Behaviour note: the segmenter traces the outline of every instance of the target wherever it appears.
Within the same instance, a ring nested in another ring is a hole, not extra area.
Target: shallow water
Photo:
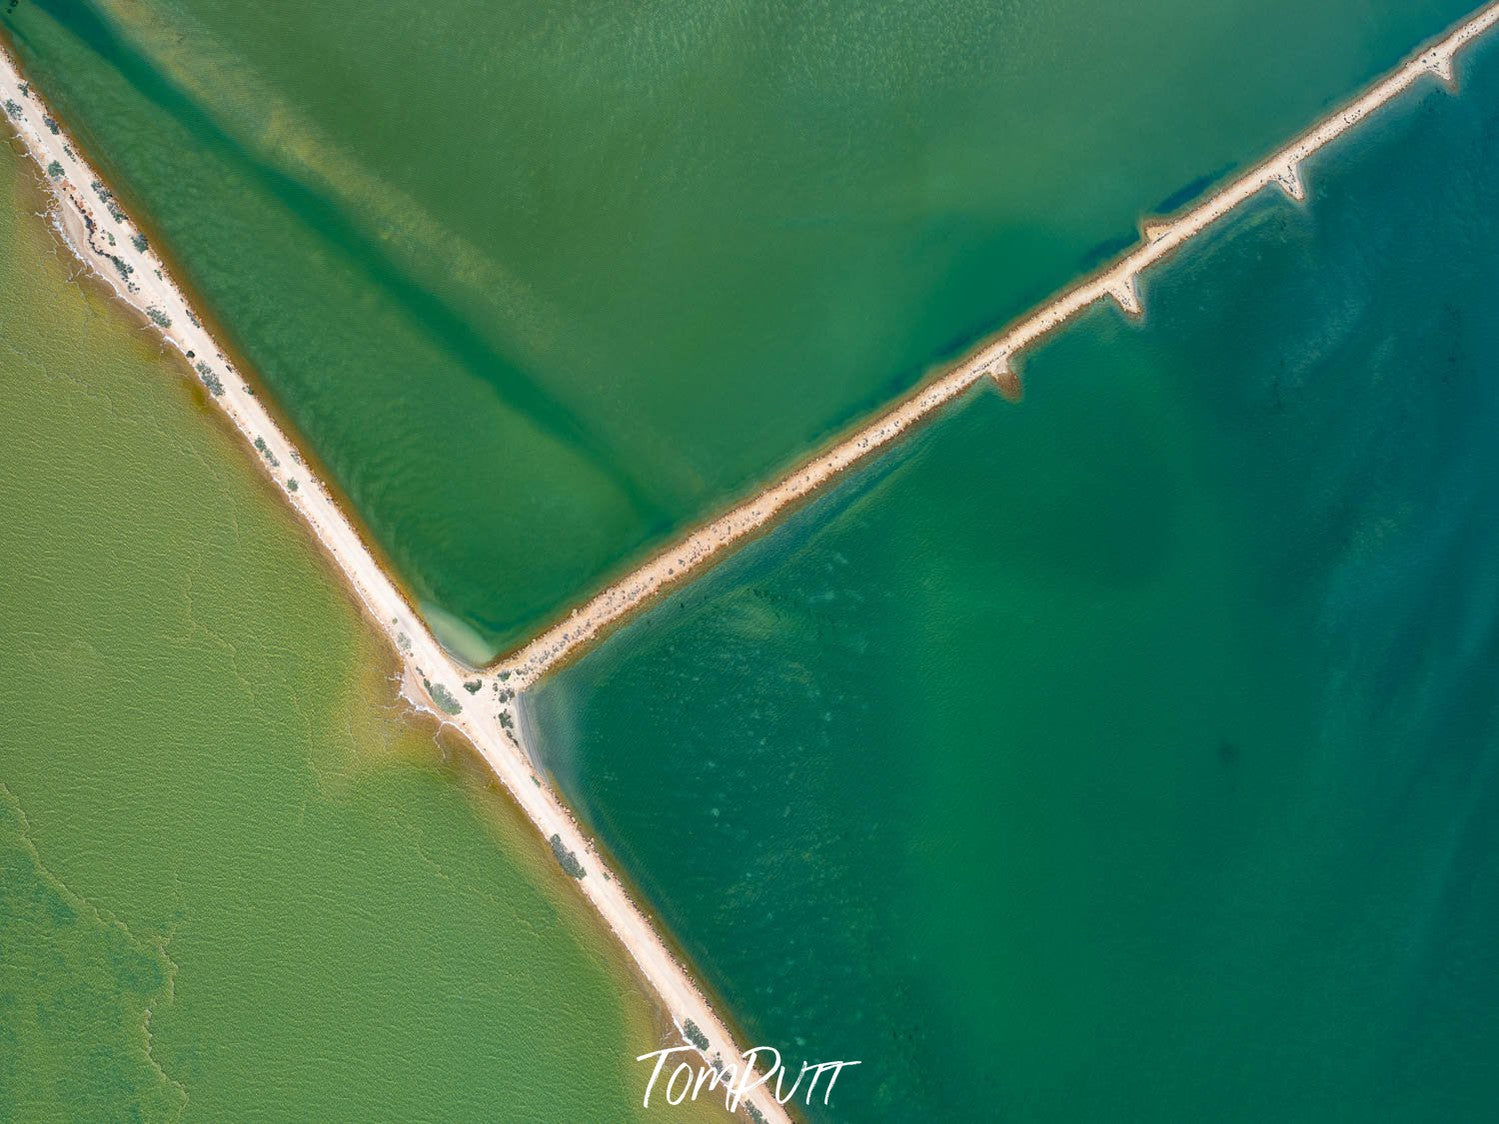
[[[1499,56],[1491,48],[1465,76],[1461,100],[1428,91],[1312,163],[1308,209],[1269,194],[1148,280],[1143,327],[1103,310],[1026,362],[1023,405],[980,394],[545,684],[532,715],[555,774],[756,1039],[808,1058],[861,1058],[818,1119],[1492,1119],[1499,1110],[1499,567]]]
[[[348,0],[272,8],[222,0],[20,0],[3,19],[22,59],[135,209],[141,211],[361,514],[451,647],[475,661],[516,641],[677,528],[703,518],[1130,240],[1141,213],[1186,199],[1274,146],[1466,11],[1467,0],[1151,4],[825,0],[811,4],[370,3]]]
[[[0,645],[0,1120],[64,1120],[197,1119],[619,1119],[631,1116],[643,1083],[632,1057],[658,1044],[653,1008],[539,838],[473,768],[445,759],[428,731],[401,718],[387,674],[390,660],[240,442],[210,414],[183,369],[159,356],[146,333],[100,296],[66,284],[69,267],[32,212],[41,200],[8,150],[0,158]]]

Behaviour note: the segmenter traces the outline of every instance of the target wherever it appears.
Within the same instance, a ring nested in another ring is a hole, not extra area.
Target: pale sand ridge
[[[1499,2],[1486,6],[1433,45],[1425,48],[1353,101],[1336,110],[1258,165],[1179,217],[1146,224],[1141,244],[1037,308],[952,370],[914,392],[848,438],[821,453],[757,495],[696,530],[604,590],[488,670],[506,672],[524,688],[598,639],[602,633],[671,585],[699,569],[964,392],[986,375],[999,384],[1016,356],[1100,300],[1112,300],[1131,318],[1144,315],[1137,282],[1143,270],[1168,256],[1263,188],[1273,185],[1299,203],[1307,196],[1299,166],[1304,160],[1430,73],[1455,90],[1453,60],[1458,50],[1499,21]]]
[[[378,563],[331,495],[222,353],[154,253],[131,240],[141,232],[128,220],[6,51],[0,53],[0,94],[8,119],[54,193],[51,222],[74,254],[113,289],[121,300],[147,317],[165,342],[188,358],[215,403],[252,446],[256,457],[329,554],[365,609],[399,651],[404,669],[402,693],[416,708],[430,713],[468,739],[543,836],[574,853],[586,873],[577,885],[626,949],[678,1028],[690,1019],[710,1041],[707,1053],[733,1062],[741,1049],[644,915],[605,868],[567,809],[534,775],[518,735],[501,723],[514,723],[513,697],[493,679],[481,681],[480,693],[472,695],[462,685],[475,679],[445,653]],[[766,1120],[790,1123],[786,1112],[762,1087],[749,1098]],[[444,692],[463,707],[458,714],[447,714],[437,701]],[[587,1059],[590,1064],[617,1065],[621,1059]],[[641,1064],[641,1093],[651,1069]]]

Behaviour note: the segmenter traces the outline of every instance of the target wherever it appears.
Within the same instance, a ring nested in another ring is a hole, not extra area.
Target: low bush
[[[706,1036],[691,1019],[685,1021],[682,1028],[684,1037],[700,1051],[706,1051],[709,1047],[709,1041]]]
[[[456,715],[462,712],[462,706],[446,687],[442,684],[434,684],[424,678],[423,683],[430,696],[439,709],[450,715]]]
[[[196,364],[196,369],[202,382],[215,398],[223,395],[224,389],[221,379],[206,363],[201,361]]]
[[[574,852],[566,848],[559,834],[552,834],[550,841],[552,851],[565,873],[574,878],[580,880],[585,877],[586,872],[577,858]]]

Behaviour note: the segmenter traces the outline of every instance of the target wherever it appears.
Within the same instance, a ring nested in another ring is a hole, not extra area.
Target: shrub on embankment
[[[575,879],[581,880],[585,876],[586,872],[574,853],[565,846],[559,834],[554,833],[550,839],[551,850],[565,873]]]

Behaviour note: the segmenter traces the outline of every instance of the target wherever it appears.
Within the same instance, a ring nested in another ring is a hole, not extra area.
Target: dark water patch
[[[563,444],[576,451],[617,484],[655,531],[668,523],[659,503],[648,496],[648,488],[621,470],[617,455],[606,448],[603,436],[589,430],[581,417],[530,377],[519,364],[501,353],[464,315],[401,269],[342,207],[300,179],[235,141],[208,111],[109,26],[86,0],[38,0],[36,6],[87,46],[101,63],[113,69],[147,102],[172,117],[211,151],[221,156],[297,218],[307,236],[341,255],[400,308],[411,323],[425,330],[455,364],[495,389],[496,394]],[[133,196],[129,179],[121,178],[120,192],[149,215],[148,201]],[[96,138],[86,132],[91,154],[97,151],[108,168],[108,147],[92,143]],[[35,46],[24,32],[16,32],[20,45]]]
[[[1123,253],[1138,243],[1139,239],[1137,233],[1108,238],[1089,248],[1078,260],[1079,272],[1088,272]]]

